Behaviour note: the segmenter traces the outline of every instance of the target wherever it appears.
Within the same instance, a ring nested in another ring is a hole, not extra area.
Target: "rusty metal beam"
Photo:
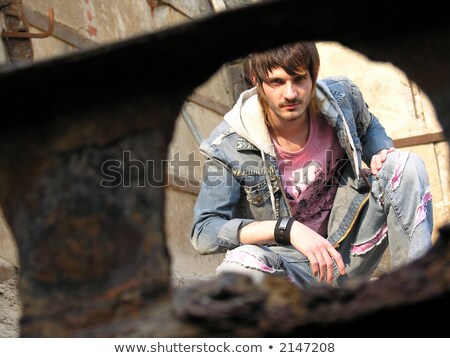
[[[23,6],[22,0],[8,0],[0,2],[0,11],[3,13],[5,29],[0,29],[2,34],[18,34],[19,32],[24,33],[29,33],[29,29],[25,21],[24,21]],[[0,39],[4,42],[9,63],[32,63],[34,54],[30,37],[25,36],[21,37],[13,36],[0,36]]]
[[[29,65],[4,67],[0,71],[0,97],[3,102],[0,137],[0,203],[19,247],[21,267],[21,293],[23,304],[21,336],[137,336],[141,337],[208,336],[293,336],[318,335],[379,337],[378,322],[395,321],[400,332],[411,337],[434,335],[435,319],[447,310],[450,296],[450,231],[444,228],[435,249],[422,260],[371,284],[358,284],[346,290],[315,290],[304,292],[277,281],[263,287],[254,287],[234,278],[184,292],[172,305],[173,292],[170,286],[170,260],[164,237],[164,186],[147,185],[138,164],[150,159],[157,163],[165,161],[175,121],[186,98],[226,62],[283,43],[302,39],[339,41],[375,60],[390,61],[400,68],[426,92],[434,105],[448,140],[450,133],[450,24],[440,6],[408,7],[408,16],[404,16],[404,7],[393,2],[385,12],[378,3],[367,3],[364,14],[350,4],[332,3],[321,9],[316,3],[306,3],[295,0],[278,0],[225,12],[159,32]],[[120,186],[101,184],[105,173],[113,174],[112,179],[120,179]],[[434,18],[427,27],[410,27],[411,22],[421,23],[423,18]],[[250,307],[254,314],[240,318],[241,307]],[[111,172],[110,164],[119,163],[124,172]],[[156,164],[151,177],[160,178],[163,174]],[[25,96],[23,88],[43,88]],[[133,160],[124,160],[124,151],[133,152]],[[221,307],[228,309],[229,315],[219,317]],[[421,324],[411,325],[411,317]]]
[[[192,84],[200,85],[225,62],[247,55],[251,51],[265,49],[275,43],[294,41],[300,38],[319,40],[337,40],[369,55],[372,59],[381,60],[392,59],[393,63],[405,69],[410,77],[414,80],[418,79],[427,94],[433,94],[437,89],[429,80],[420,75],[416,69],[426,58],[425,52],[437,53],[436,61],[442,56],[447,56],[447,50],[439,47],[435,41],[426,42],[425,38],[429,33],[437,34],[444,39],[447,35],[448,29],[445,21],[435,21],[425,29],[411,28],[403,15],[404,7],[394,5],[387,11],[377,17],[379,25],[376,31],[371,27],[363,27],[356,33],[353,26],[346,23],[338,25],[333,21],[336,11],[340,14],[343,10],[331,8],[323,13],[313,4],[300,8],[299,4],[284,0],[255,5],[239,9],[227,11],[179,26],[88,51],[74,54],[30,68],[25,67],[10,74],[4,71],[0,74],[0,78],[4,83],[15,82],[26,75],[29,85],[38,84],[43,72],[54,86],[63,86],[64,82],[72,84],[66,93],[53,93],[55,99],[76,98],[77,106],[105,100],[112,97],[103,94],[124,88],[128,89],[120,95],[131,98],[137,93],[147,93],[149,78],[156,85],[167,89],[172,79],[169,74],[185,69],[182,78],[177,78],[178,87],[191,89]],[[280,39],[280,25],[278,20],[268,24],[264,14],[269,9],[275,13],[282,13],[286,6],[291,7],[292,13],[283,15],[288,28]],[[311,17],[318,15],[324,21],[328,21],[328,25],[311,28],[296,24],[299,11]],[[422,43],[423,56],[418,54],[408,61],[404,55],[413,39]],[[90,80],[97,86],[87,86],[83,73],[90,73]],[[438,112],[445,103],[450,103],[442,99],[439,103],[434,103]],[[221,42],[211,52],[211,44],[219,37]],[[387,50],[383,53],[372,50],[382,45]],[[449,66],[440,63],[444,77]],[[36,101],[44,100],[45,95],[36,95]],[[173,56],[172,53],[178,53],[184,48],[183,56]],[[345,9],[349,15],[358,15],[351,9]],[[412,17],[420,15],[418,10],[412,10]],[[235,20],[240,26],[228,26]],[[63,71],[70,62],[71,71]],[[83,88],[81,93],[70,88]],[[434,9],[429,15],[438,16]],[[209,34],[204,33],[204,28],[208,28]],[[133,80],[133,86],[126,85]],[[374,8],[369,11],[380,12]],[[249,16],[253,17],[252,21],[248,21]]]
[[[1,37],[8,38],[26,38],[43,39],[49,37],[53,35],[54,27],[54,11],[51,7],[48,11],[47,24],[47,28],[40,33],[33,33],[28,31],[28,27],[21,27],[20,30],[10,31],[2,31],[0,34]]]

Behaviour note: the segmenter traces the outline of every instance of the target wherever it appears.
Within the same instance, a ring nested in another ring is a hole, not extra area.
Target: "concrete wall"
[[[213,273],[213,269],[221,262],[223,255],[216,255],[202,256],[195,252],[190,243],[189,232],[193,217],[193,209],[202,178],[202,167],[204,163],[204,157],[198,152],[198,144],[195,139],[182,116],[177,119],[174,135],[169,150],[169,173],[174,179],[166,191],[166,228],[169,248],[172,254],[172,267],[174,278],[174,283],[184,283],[189,280],[205,278]],[[234,100],[231,89],[232,85],[229,78],[227,69],[225,65],[217,74],[206,83],[195,91],[195,94],[212,101],[202,105],[191,101],[187,102],[185,109],[196,127],[200,136],[204,139],[222,119],[222,114],[204,106],[230,108]],[[177,164],[176,157],[181,162],[181,166]]]
[[[431,176],[436,227],[450,221],[449,172],[449,146],[436,135],[431,140],[419,137],[424,134],[435,134],[442,131],[427,96],[400,70],[389,63],[374,63],[360,54],[337,43],[320,42],[318,46],[322,63],[320,77],[341,74],[346,75],[359,85],[371,110],[380,119],[393,139],[416,138],[415,145],[403,148],[420,154],[424,159]],[[150,0],[132,0],[122,1],[100,0],[23,0],[25,14],[33,32],[47,29],[47,9],[53,6],[55,13],[55,31],[53,37],[32,40],[35,61],[89,48],[171,26],[229,8],[251,3],[257,0]],[[169,185],[166,190],[166,229],[168,244],[172,257],[172,270],[175,285],[184,284],[193,279],[202,279],[214,274],[214,269],[221,261],[224,255],[200,256],[193,250],[189,241],[189,232],[192,220],[193,208],[198,191],[204,159],[198,151],[198,145],[180,114],[168,155]],[[226,64],[206,83],[197,89],[187,101],[186,111],[193,121],[201,137],[206,137],[221,119],[223,114],[232,106],[237,95],[243,89],[243,67],[239,59],[232,64]],[[12,238],[4,221],[0,219],[0,257],[8,257],[18,265]]]

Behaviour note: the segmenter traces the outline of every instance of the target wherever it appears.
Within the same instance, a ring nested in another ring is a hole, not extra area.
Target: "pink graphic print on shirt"
[[[309,137],[304,147],[299,152],[290,152],[283,149],[274,141],[283,187],[290,204],[294,217],[301,222],[325,237],[327,236],[327,227],[329,214],[333,205],[338,183],[336,173],[344,154],[334,130],[325,120],[322,115],[311,119]]]

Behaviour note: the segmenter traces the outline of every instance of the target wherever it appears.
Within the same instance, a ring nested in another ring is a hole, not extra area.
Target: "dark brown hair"
[[[270,72],[277,68],[281,68],[289,75],[293,76],[297,74],[302,73],[307,70],[312,80],[314,93],[308,108],[313,113],[317,113],[319,109],[315,92],[315,87],[319,71],[320,63],[320,59],[315,42],[304,41],[306,42],[297,42],[293,44],[289,44],[263,52],[253,53],[250,58],[251,71],[252,79],[257,87],[261,104],[267,114],[267,107],[265,95],[262,89],[262,82],[266,81]]]

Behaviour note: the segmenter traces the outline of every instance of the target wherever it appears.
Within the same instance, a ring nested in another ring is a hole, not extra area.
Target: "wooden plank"
[[[227,10],[226,4],[225,4],[224,0],[211,0],[211,3],[213,8],[216,13],[221,12]]]
[[[230,109],[229,107],[212,99],[201,94],[196,92],[195,92],[189,96],[188,99],[190,101],[208,109],[223,116],[223,115],[227,113]]]
[[[85,49],[95,47],[100,44],[81,34],[75,29],[71,27],[60,22],[55,18],[53,36],[69,44],[81,49]],[[48,25],[48,19],[47,14],[42,13],[36,10],[29,6],[24,4],[23,9],[26,20],[32,26],[42,30],[46,32]]]
[[[163,0],[162,3],[167,4],[191,19],[195,19],[211,14],[212,10],[208,0]]]
[[[439,132],[431,133],[404,138],[394,139],[393,141],[396,148],[408,147],[413,146],[432,143],[446,141],[443,131]]]
[[[5,43],[5,41],[0,41],[0,65],[3,64],[8,63],[8,52]],[[5,29],[6,27],[5,21],[4,14],[1,10],[0,12],[0,27],[1,29]]]

